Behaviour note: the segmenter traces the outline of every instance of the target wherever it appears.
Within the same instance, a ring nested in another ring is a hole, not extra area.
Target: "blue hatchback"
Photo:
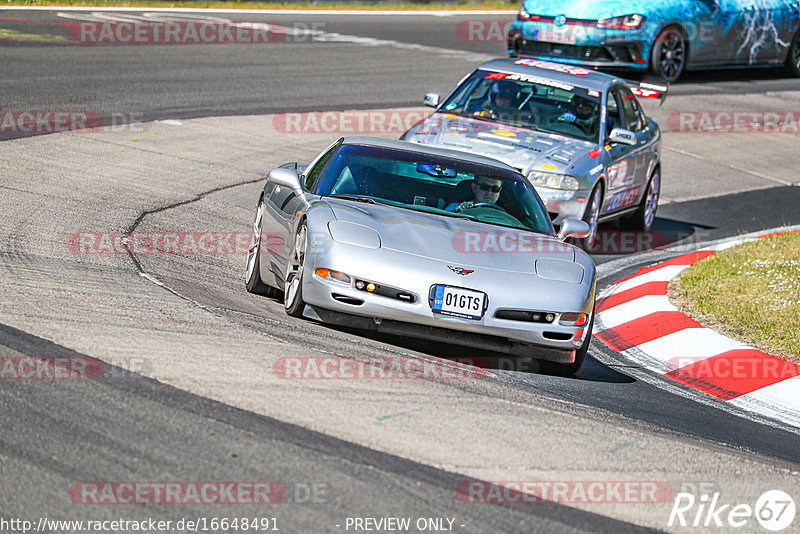
[[[800,76],[800,3],[796,0],[601,0],[526,0],[508,31],[508,53],[513,57],[528,57],[589,66],[652,70],[654,74],[669,82],[677,80],[684,71],[722,67],[777,66],[784,64],[791,75]]]

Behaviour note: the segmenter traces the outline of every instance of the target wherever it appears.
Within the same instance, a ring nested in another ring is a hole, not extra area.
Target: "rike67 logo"
[[[784,530],[793,523],[796,512],[796,506],[791,496],[782,490],[770,490],[762,494],[756,501],[754,507],[746,503],[725,503],[718,491],[712,494],[704,493],[697,499],[693,493],[677,493],[668,521],[668,527],[690,527],[701,528],[707,531],[714,528],[735,529],[742,528],[743,532],[757,532],[756,522],[766,530],[775,532]]]

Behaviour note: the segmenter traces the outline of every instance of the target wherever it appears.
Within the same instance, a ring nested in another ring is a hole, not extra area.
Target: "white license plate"
[[[432,309],[434,313],[472,319],[481,319],[483,315],[486,296],[483,292],[443,285],[435,285]]]
[[[571,32],[557,32],[546,30],[540,30],[535,32],[533,41],[548,42],[562,44],[575,44],[577,41],[577,36]]]

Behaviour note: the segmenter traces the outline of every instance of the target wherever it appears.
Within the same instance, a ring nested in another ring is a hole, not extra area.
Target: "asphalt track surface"
[[[427,463],[411,445],[392,450],[391,439],[428,437],[432,447],[446,436],[408,428],[394,436],[364,439],[345,414],[330,422],[312,423],[314,408],[297,403],[295,410],[242,409],[243,401],[225,402],[224,395],[164,380],[159,367],[143,376],[112,369],[110,378],[81,382],[2,381],[2,432],[0,439],[0,466],[6,486],[0,495],[2,517],[112,518],[121,515],[118,507],[75,506],[66,496],[71,483],[92,480],[269,480],[282,482],[291,491],[287,501],[257,515],[275,516],[287,532],[340,531],[346,517],[456,517],[457,532],[631,532],[639,525],[665,529],[667,515],[599,507],[463,505],[455,499],[455,487],[485,467],[469,465],[469,457],[487,446],[509,451],[491,432]],[[324,22],[324,32],[392,41],[382,45],[304,41],[271,45],[63,46],[10,42],[0,45],[2,109],[80,109],[141,120],[250,115],[296,110],[353,109],[412,106],[426,90],[445,92],[483,57],[502,54],[502,43],[459,41],[455,22],[476,17],[440,17],[224,15],[236,20],[277,20],[286,25]],[[95,186],[65,194],[62,188],[75,186],[61,162],[52,166],[47,157],[65,158],[72,148],[66,135],[37,150],[34,139],[15,140],[2,161],[15,175],[4,178],[3,262],[4,266],[3,317],[15,326],[0,326],[3,355],[102,355],[114,352],[108,339],[94,330],[108,328],[107,320],[77,308],[51,309],[44,297],[61,298],[59,278],[81,272],[107,290],[112,280],[133,293],[145,292],[152,301],[179,297],[213,319],[197,319],[198,343],[161,356],[180,359],[200,350],[221,321],[240,331],[276,338],[297,348],[367,356],[398,352],[423,357],[487,357],[485,352],[337,330],[283,318],[280,303],[244,295],[237,262],[232,269],[193,258],[137,258],[138,266],[169,287],[141,290],[136,264],[126,257],[90,261],[53,252],[63,236],[51,237],[47,229],[76,231],[96,206],[98,224],[124,231],[137,219],[145,229],[194,228],[207,216],[246,228],[264,170],[255,150],[243,171],[235,165],[214,170],[210,176],[158,197],[159,188],[143,178],[141,186],[154,191],[143,200],[117,183],[108,184],[108,194],[94,194]],[[532,452],[496,458],[494,464],[513,469],[485,468],[486,478],[499,472],[516,481],[513,465],[526,474],[549,465],[549,479],[623,475],[641,472],[658,449],[677,469],[666,476],[675,484],[709,482],[726,491],[748,497],[781,485],[796,496],[800,441],[795,431],[738,416],[679,387],[667,390],[631,376],[613,354],[593,344],[589,360],[574,380],[497,368],[490,381],[411,392],[427,402],[468,394],[489,404],[497,401],[545,410],[534,419],[497,417],[505,426],[532,425],[568,440],[569,450],[556,451],[558,440],[539,442]],[[675,244],[705,241],[800,221],[800,187],[764,183],[737,191],[676,198],[660,208],[656,229],[672,236]],[[798,82],[761,70],[693,74],[672,89],[679,96],[764,94],[798,90]],[[26,34],[52,34],[66,20],[46,11],[0,11],[0,16],[29,20],[2,20],[2,27]],[[246,507],[209,509],[187,505],[145,507],[122,515],[176,518],[251,513]],[[623,449],[622,463],[604,462],[596,425],[608,425],[620,433],[641,433],[614,446]],[[655,259],[646,254],[601,277],[600,287]],[[293,138],[286,159],[311,155],[324,146]],[[294,493],[305,484],[326,486],[327,496],[306,503]],[[76,150],[99,160],[130,148],[111,139],[112,152],[96,153],[79,142]],[[135,325],[138,330],[150,329],[153,311],[145,303]],[[26,169],[40,185],[26,185],[19,175]],[[579,465],[578,473],[555,469],[559,457],[565,466]],[[402,387],[389,384],[388,396],[401,395]],[[431,47],[422,50],[403,48],[408,43]],[[599,264],[620,256],[600,255]],[[32,311],[16,313],[24,301]],[[753,477],[749,482],[739,480],[742,471]],[[93,176],[105,172],[90,165]],[[349,406],[345,390],[340,406]],[[280,157],[280,146],[268,155]]]

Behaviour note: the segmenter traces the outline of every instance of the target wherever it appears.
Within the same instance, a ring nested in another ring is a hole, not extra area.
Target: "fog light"
[[[552,323],[555,317],[554,314],[550,313],[548,313],[545,317],[546,322],[550,323],[551,321]]]
[[[370,282],[370,283],[367,284],[366,287],[367,292],[374,293],[376,289],[376,285],[375,284]]]
[[[583,313],[563,313],[560,318],[559,323],[564,326],[576,326],[580,327],[585,325],[587,321],[588,315]]]
[[[357,282],[356,280],[355,286],[357,289],[362,290],[364,289],[366,285],[364,281],[360,280],[358,280]]]

